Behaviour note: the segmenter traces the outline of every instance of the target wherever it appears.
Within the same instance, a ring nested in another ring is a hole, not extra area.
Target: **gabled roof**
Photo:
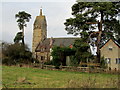
[[[52,38],[53,42],[52,45],[53,46],[62,46],[60,45],[65,46],[70,46],[72,44],[73,46],[74,41],[79,38]],[[46,39],[40,43],[39,44],[36,48],[36,51],[40,51],[41,47],[47,48],[46,49],[46,51],[49,51],[50,45],[50,40],[51,38],[48,38]]]
[[[74,41],[78,38],[53,38],[53,46],[58,46],[63,45],[64,46],[68,46],[74,43]]]
[[[105,45],[111,40],[116,44],[114,45],[117,45],[120,49],[120,44],[115,40],[111,39],[108,39],[104,44],[100,46],[100,49]]]

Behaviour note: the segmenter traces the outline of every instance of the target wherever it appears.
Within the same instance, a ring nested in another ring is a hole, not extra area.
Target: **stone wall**
[[[50,53],[48,52],[37,52],[37,58],[39,61],[40,62],[46,62],[50,61]],[[43,58],[42,59],[42,57],[43,57]]]
[[[101,49],[101,57],[104,56],[104,58],[110,58],[110,63],[106,64],[108,65],[108,69],[112,68],[110,69],[114,70],[114,69],[118,70],[119,68],[118,69],[119,64],[116,64],[116,58],[120,58],[120,54],[119,51],[120,53],[120,48],[111,40],[109,40]]]

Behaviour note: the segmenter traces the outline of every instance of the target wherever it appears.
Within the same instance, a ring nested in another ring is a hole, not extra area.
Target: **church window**
[[[41,52],[44,52],[45,49],[43,48],[41,48]]]
[[[45,60],[45,56],[41,56],[41,60]]]
[[[46,46],[45,49],[46,51]]]

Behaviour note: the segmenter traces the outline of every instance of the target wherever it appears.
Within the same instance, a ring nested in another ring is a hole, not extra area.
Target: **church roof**
[[[61,46],[59,45],[68,46],[74,43],[75,39],[78,39],[76,38],[53,38],[53,47],[54,45],[57,46]]]
[[[38,43],[40,44],[36,47],[36,51],[40,51],[41,47],[47,48],[46,49],[46,51],[49,51],[50,46],[51,47],[50,43],[51,45],[51,39],[52,39],[52,46],[67,46],[65,47],[72,45],[73,45],[74,41],[79,38],[46,38],[48,39],[45,39],[42,43]]]

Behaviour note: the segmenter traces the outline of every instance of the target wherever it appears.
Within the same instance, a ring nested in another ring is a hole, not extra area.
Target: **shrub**
[[[51,54],[53,58],[52,63],[56,68],[59,68],[60,64],[61,65],[65,66],[66,64],[66,56],[69,56],[75,54],[75,50],[68,47],[65,47],[55,46],[54,45],[53,50]]]
[[[106,69],[107,67],[107,65],[105,61],[104,57],[101,57],[100,62],[100,67]]]
[[[43,63],[46,65],[53,65],[53,62],[52,61],[48,61],[48,62]]]
[[[3,57],[1,58],[3,58],[2,63],[8,65],[12,65],[20,63],[25,63],[26,64],[34,62],[34,59],[32,57],[32,53],[30,52],[28,47],[27,46],[26,44],[25,46],[19,43],[13,44],[9,44],[5,43],[3,44],[2,45],[2,53]]]
[[[2,64],[7,65],[11,66],[9,65],[15,65],[16,64],[15,61],[8,57],[6,57],[2,59]]]

